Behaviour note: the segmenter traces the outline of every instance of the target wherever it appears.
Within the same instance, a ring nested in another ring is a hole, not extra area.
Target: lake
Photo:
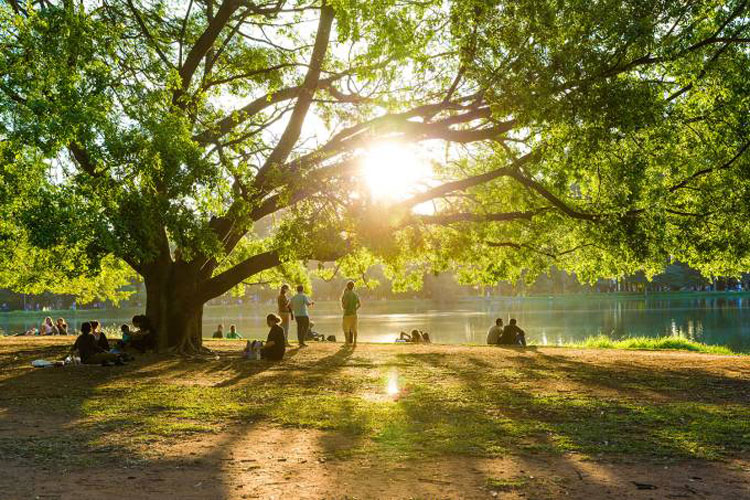
[[[750,351],[750,294],[700,293],[678,293],[647,296],[600,294],[582,296],[473,298],[445,304],[424,300],[365,301],[360,316],[359,341],[389,342],[395,339],[399,331],[417,328],[429,331],[434,342],[447,343],[484,343],[487,330],[497,316],[506,320],[514,316],[532,342],[551,345],[578,340],[601,333],[617,339],[626,336],[679,336],[711,344],[728,346],[736,351]],[[219,323],[224,323],[227,332],[229,324],[236,324],[240,333],[245,337],[266,338],[265,315],[274,309],[274,304],[270,303],[206,307],[204,314],[204,336],[209,337]],[[62,314],[75,329],[83,320],[98,319],[108,326],[127,322],[137,311],[130,308],[89,311],[66,311]],[[334,335],[341,341],[339,308],[335,301],[317,303],[310,312],[317,332]],[[12,312],[0,314],[0,331],[15,333],[36,326],[47,313]],[[59,312],[49,312],[56,318]],[[292,339],[296,337],[292,324]]]

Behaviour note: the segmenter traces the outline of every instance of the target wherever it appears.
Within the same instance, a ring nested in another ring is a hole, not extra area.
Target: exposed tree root
[[[204,359],[208,356],[215,357],[216,355],[213,351],[199,344],[190,336],[185,336],[178,345],[169,349],[169,352],[184,357],[192,359]]]

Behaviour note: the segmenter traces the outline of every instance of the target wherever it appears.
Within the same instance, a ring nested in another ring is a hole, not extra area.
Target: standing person
[[[503,321],[501,318],[497,318],[494,325],[489,329],[487,337],[487,344],[492,345],[500,343],[500,338],[503,333]]]
[[[348,281],[341,297],[341,305],[343,313],[342,325],[345,337],[345,342],[348,344],[357,342],[358,310],[361,306],[361,302],[358,296],[354,291],[354,281]]]
[[[297,294],[290,299],[291,308],[297,323],[297,330],[298,342],[300,347],[306,347],[305,339],[309,328],[310,321],[309,316],[308,307],[314,305],[314,303],[308,296],[304,294],[304,286],[299,284],[296,288]]]
[[[506,325],[500,338],[499,344],[510,345],[519,345],[526,346],[525,336],[525,332],[516,325],[516,319],[510,319],[510,323]]]
[[[281,286],[279,294],[277,298],[278,314],[281,319],[281,328],[284,330],[285,344],[288,348],[290,345],[288,341],[288,335],[290,327],[290,321],[294,319],[289,299],[287,295],[290,287],[286,284]]]

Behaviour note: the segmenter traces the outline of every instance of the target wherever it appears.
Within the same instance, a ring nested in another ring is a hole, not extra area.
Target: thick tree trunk
[[[157,334],[157,347],[159,351],[173,350],[180,353],[189,354],[203,351],[202,342],[202,325],[203,303],[200,298],[198,273],[188,264],[182,262],[170,263],[164,262],[159,265],[154,265],[144,276],[147,296],[146,313]]]

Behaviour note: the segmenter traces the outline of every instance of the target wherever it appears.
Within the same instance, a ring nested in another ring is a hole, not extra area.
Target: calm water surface
[[[449,343],[484,342],[487,330],[497,316],[506,320],[514,316],[527,334],[527,338],[540,344],[554,344],[582,339],[601,333],[614,338],[629,336],[679,336],[711,344],[726,345],[736,350],[750,351],[750,294],[679,294],[671,296],[624,296],[602,295],[553,297],[469,299],[449,304],[418,300],[365,301],[360,316],[360,341],[390,342],[403,330],[417,328],[429,331],[434,342]],[[204,313],[204,336],[209,337],[219,323],[238,325],[238,331],[246,337],[257,338],[266,337],[265,315],[274,310],[274,304],[270,303],[226,306],[207,306]],[[337,302],[321,302],[312,308],[311,317],[315,325],[314,330],[327,335],[334,334],[341,340],[339,308]],[[75,329],[81,321],[97,318],[107,326],[127,322],[136,311],[129,308],[103,311],[66,311],[63,315]],[[13,333],[37,326],[46,313],[0,313],[0,330]]]

